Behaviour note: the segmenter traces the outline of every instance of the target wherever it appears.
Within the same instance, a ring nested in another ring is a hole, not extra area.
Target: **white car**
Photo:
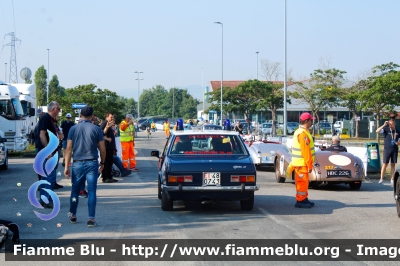
[[[277,151],[281,150],[285,150],[287,149],[284,143],[287,141],[286,137],[282,138],[283,137],[274,137],[276,138],[271,138],[267,140],[247,142],[245,142],[247,146],[252,159],[256,167],[274,167],[274,159]]]

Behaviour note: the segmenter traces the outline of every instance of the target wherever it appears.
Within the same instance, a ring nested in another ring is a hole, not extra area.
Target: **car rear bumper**
[[[175,200],[192,201],[216,200],[231,201],[242,200],[246,200],[251,199],[254,195],[254,191],[259,189],[259,185],[251,186],[237,186],[223,187],[219,186],[195,187],[184,187],[182,186],[174,187],[162,185],[162,193],[165,193],[169,199]]]
[[[200,191],[198,192],[205,191],[203,192],[210,191],[254,191],[259,190],[259,185],[247,186],[242,185],[240,186],[188,186],[169,186],[161,184],[161,189],[167,191]]]

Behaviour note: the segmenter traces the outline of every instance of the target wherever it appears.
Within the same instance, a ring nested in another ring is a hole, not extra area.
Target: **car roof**
[[[180,130],[178,131],[172,131],[172,135],[173,134],[177,136],[187,135],[200,134],[219,135],[223,134],[224,135],[239,135],[239,133],[234,131],[226,130],[204,130]]]

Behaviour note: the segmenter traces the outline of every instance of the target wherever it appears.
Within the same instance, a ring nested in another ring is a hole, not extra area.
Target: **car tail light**
[[[234,175],[236,176],[231,176],[231,182],[239,182],[243,183],[250,182],[255,182],[255,177],[256,176],[252,175],[247,176],[249,175],[238,176]]]
[[[189,182],[193,182],[193,177],[191,176],[168,176],[168,182],[174,183],[179,182],[177,183]]]

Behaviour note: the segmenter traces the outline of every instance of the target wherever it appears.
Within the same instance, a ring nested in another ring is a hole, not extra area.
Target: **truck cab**
[[[19,151],[26,150],[27,146],[27,141],[25,137],[27,133],[27,123],[24,117],[23,109],[20,100],[20,94],[17,89],[17,88],[9,84],[5,84],[4,82],[0,81],[0,130],[4,132],[4,138],[8,141],[4,142],[4,143],[8,150],[15,151]]]

